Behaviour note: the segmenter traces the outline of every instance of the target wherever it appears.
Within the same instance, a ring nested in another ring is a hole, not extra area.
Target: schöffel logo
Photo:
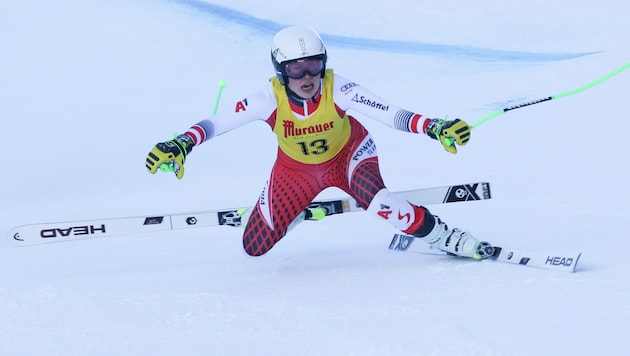
[[[357,94],[353,97],[352,101],[354,101],[371,107],[385,111],[388,111],[389,107],[388,105],[384,105],[375,101],[369,99],[364,96],[360,96]]]

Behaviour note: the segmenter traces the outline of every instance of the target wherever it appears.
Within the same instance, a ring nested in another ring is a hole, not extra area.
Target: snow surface
[[[494,198],[490,201],[434,206],[430,209],[452,225],[460,226],[500,246],[584,252],[575,274],[429,255],[391,253],[387,249],[393,228],[363,213],[349,214],[300,225],[263,258],[250,258],[242,252],[239,229],[221,227],[25,247],[0,243],[0,355],[627,355],[630,318],[630,262],[626,255],[630,216],[626,140],[629,69],[583,93],[506,113],[474,129],[472,141],[455,156],[447,154],[434,140],[395,131],[359,115],[377,141],[384,178],[392,191],[482,180],[492,182]],[[388,99],[429,116],[475,120],[504,107],[570,90],[599,78],[629,61],[630,26],[627,20],[630,3],[613,0],[590,2],[533,0],[523,1],[324,1],[312,2],[270,0],[254,7],[246,0],[188,1],[148,0],[64,0],[54,1],[0,1],[0,107],[4,170],[0,194],[0,232],[25,223],[184,212],[254,204],[275,156],[275,139],[264,123],[248,125],[196,148],[186,164],[186,177],[179,182],[170,174],[147,175],[143,163],[152,144],[168,138],[211,114],[219,78],[228,81],[220,110],[232,110],[233,102],[260,88],[273,73],[268,53],[273,32],[285,25],[298,23],[314,26],[329,42],[330,66]],[[340,195],[333,188],[321,196]]]

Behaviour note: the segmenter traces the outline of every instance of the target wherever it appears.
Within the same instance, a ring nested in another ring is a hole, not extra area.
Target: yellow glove
[[[146,160],[146,168],[151,174],[155,174],[158,169],[166,172],[170,171],[174,172],[177,178],[180,179],[184,176],[184,164],[186,157],[192,150],[194,143],[191,137],[185,134],[177,136],[175,139],[156,144],[149,153]]]
[[[468,142],[470,138],[470,126],[465,121],[458,119],[452,120],[432,119],[428,124],[425,131],[428,136],[434,139],[438,139],[446,150],[451,153],[456,154],[457,152],[456,144],[462,146]]]

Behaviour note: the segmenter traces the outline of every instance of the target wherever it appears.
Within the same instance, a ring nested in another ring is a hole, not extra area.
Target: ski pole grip
[[[162,163],[159,167],[160,171],[163,172],[174,172],[174,167],[172,163]]]
[[[221,96],[222,92],[226,85],[226,81],[224,80],[219,80],[217,86],[218,84],[218,91],[214,106],[213,110],[213,114],[214,116],[217,112]]]

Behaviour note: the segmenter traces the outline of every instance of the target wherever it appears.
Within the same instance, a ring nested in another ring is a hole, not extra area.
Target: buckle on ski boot
[[[488,258],[494,255],[495,249],[491,244],[485,241],[480,241],[476,248],[475,252],[472,257],[472,258],[476,260],[480,260]]]

